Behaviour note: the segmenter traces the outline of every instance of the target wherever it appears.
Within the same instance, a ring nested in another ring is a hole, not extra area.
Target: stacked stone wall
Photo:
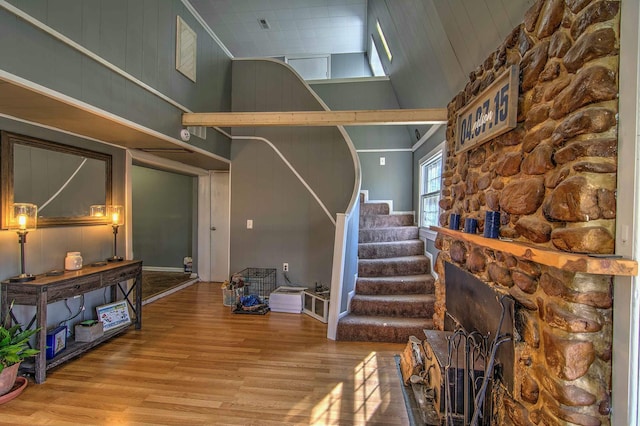
[[[500,237],[565,252],[599,254],[613,254],[616,211],[618,83],[620,1],[598,0],[539,0],[527,11],[523,21],[506,39],[470,76],[467,85],[448,105],[447,156],[443,177],[440,225],[447,228],[450,213],[477,219],[482,233],[485,210],[501,211]],[[538,264],[440,234],[435,244],[441,251],[435,266],[438,273],[436,323],[443,325],[445,292],[444,261],[449,261],[474,274],[500,292],[508,293],[516,299],[516,386],[512,393],[504,389],[497,403],[501,424],[536,425],[574,424],[583,425],[609,424],[612,328],[612,277],[569,272]],[[519,65],[520,73],[517,128],[466,152],[455,154],[455,121],[457,112],[470,102],[511,65]]]

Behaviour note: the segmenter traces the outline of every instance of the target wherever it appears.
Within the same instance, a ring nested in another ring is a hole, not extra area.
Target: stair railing
[[[357,260],[360,204],[358,198],[354,207],[349,214],[345,213],[337,213],[336,228],[335,236],[329,309],[327,337],[332,340],[336,339],[338,320],[348,314],[349,300],[349,295],[353,293],[357,276]]]

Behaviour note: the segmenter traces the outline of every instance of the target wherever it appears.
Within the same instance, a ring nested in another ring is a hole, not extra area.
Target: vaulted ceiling
[[[362,52],[365,50],[366,19],[367,0],[190,0],[190,2],[235,57],[274,57]]]
[[[469,73],[500,45],[513,28],[522,22],[525,12],[537,0],[190,0],[190,2],[235,57],[272,57],[367,52],[370,37],[377,38],[375,26],[379,20],[393,52],[393,61],[382,58],[384,69],[390,77],[401,108],[442,108],[463,87]],[[260,25],[260,19],[266,19],[271,28],[263,29]]]

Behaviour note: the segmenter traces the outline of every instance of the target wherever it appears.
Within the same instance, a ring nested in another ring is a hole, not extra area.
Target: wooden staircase
[[[423,336],[423,329],[433,329],[432,317],[434,312],[434,280],[430,273],[430,261],[424,254],[424,243],[418,237],[418,228],[413,224],[413,214],[389,214],[389,205],[385,203],[362,203],[360,211],[358,278],[356,283],[355,294],[351,301],[349,314],[338,321],[337,340],[388,342],[406,343],[410,335]]]

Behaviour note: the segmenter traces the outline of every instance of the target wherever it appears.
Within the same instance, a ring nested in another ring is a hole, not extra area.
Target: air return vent
[[[207,128],[203,126],[188,126],[187,128],[190,133],[191,134],[202,139],[206,140],[206,130]]]
[[[139,148],[139,150],[147,153],[151,153],[174,154],[181,154],[183,153],[192,154],[194,151],[188,149],[180,148]]]
[[[258,19],[259,24],[261,28],[267,30],[265,29],[270,29],[270,25],[266,19],[265,18],[262,18]]]

